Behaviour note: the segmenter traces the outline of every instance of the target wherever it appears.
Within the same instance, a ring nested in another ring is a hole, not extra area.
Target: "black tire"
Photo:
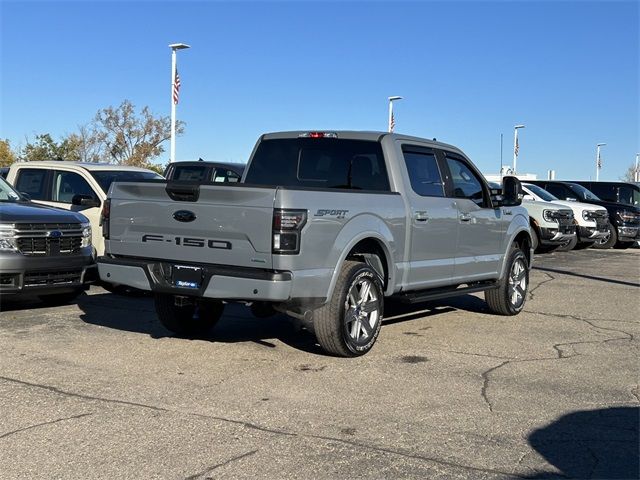
[[[507,256],[507,263],[504,278],[500,279],[500,284],[498,288],[485,291],[485,300],[491,312],[500,315],[515,315],[521,312],[526,301],[527,292],[529,284],[529,270],[526,257],[520,248],[514,245]]]
[[[618,238],[616,229],[609,221],[608,223],[609,235],[602,239],[598,240],[594,243],[593,248],[600,249],[608,249],[613,247],[616,243]]]
[[[531,226],[531,247],[534,253],[537,252],[538,249],[540,245],[540,242],[538,233],[536,229],[532,224]]]
[[[615,248],[618,249],[626,249],[632,247],[637,242],[633,241],[619,241],[615,244]]]
[[[314,312],[314,330],[318,341],[324,350],[331,354],[344,357],[352,357],[366,354],[373,346],[380,332],[384,307],[383,289],[378,275],[371,267],[364,263],[355,261],[345,261],[340,273],[332,296],[326,304]]]
[[[220,301],[208,300],[204,299],[194,300],[193,304],[182,306],[176,306],[174,295],[166,294],[157,294],[154,296],[156,312],[162,325],[170,331],[178,335],[191,336],[197,336],[207,334],[215,326],[222,315],[224,308],[224,304]]]
[[[40,295],[39,297],[42,302],[48,305],[54,306],[59,305],[63,305],[71,303],[79,296],[84,292],[84,289],[78,289],[71,292],[67,292],[63,293],[55,294]]]
[[[556,248],[555,251],[564,252],[570,251],[574,249],[576,246],[578,242],[577,240],[577,236],[574,236],[569,242]]]

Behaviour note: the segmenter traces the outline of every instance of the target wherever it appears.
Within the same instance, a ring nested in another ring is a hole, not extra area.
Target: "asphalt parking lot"
[[[252,318],[245,307],[230,304],[210,340],[194,340],[172,337],[156,320],[151,299],[116,296],[96,287],[72,305],[48,308],[36,303],[3,303],[0,318],[0,468],[1,478],[160,478],[177,479],[238,478],[638,478],[640,291],[640,249],[599,251],[593,250],[537,255],[525,312],[514,318],[487,315],[482,296],[470,296],[408,308],[389,303],[380,339],[370,354],[354,360],[324,356],[312,336],[281,316],[260,320]]]

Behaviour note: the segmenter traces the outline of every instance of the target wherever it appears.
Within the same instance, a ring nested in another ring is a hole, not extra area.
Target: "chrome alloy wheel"
[[[344,319],[345,325],[345,331],[351,342],[358,345],[365,344],[371,340],[377,329],[377,323],[381,320],[380,304],[372,279],[365,276],[355,279],[350,288],[344,305],[345,309]]]
[[[603,237],[597,240],[596,241],[597,244],[602,245],[606,244],[610,239],[611,237],[611,231],[612,230],[608,229],[606,235]]]
[[[527,275],[526,266],[522,258],[518,258],[514,262],[511,268],[508,281],[509,285],[508,294],[509,292],[509,298],[513,308],[517,310],[521,308],[524,303],[527,289]]]

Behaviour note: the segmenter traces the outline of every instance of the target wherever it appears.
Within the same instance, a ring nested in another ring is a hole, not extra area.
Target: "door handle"
[[[428,213],[427,211],[416,211],[414,215],[414,219],[418,222],[424,222],[428,221],[429,218]]]
[[[512,210],[508,209],[504,209],[503,211],[504,215],[512,215]]]
[[[470,222],[472,217],[471,216],[469,213],[461,213],[459,216],[460,221],[463,222]]]

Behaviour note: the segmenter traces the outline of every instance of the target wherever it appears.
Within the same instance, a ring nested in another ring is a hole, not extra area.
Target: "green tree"
[[[118,164],[148,167],[152,160],[164,152],[163,143],[170,138],[170,116],[154,117],[147,106],[143,107],[139,114],[135,112],[135,106],[128,100],[124,100],[120,106],[116,108],[110,107],[100,110],[94,120],[95,138],[111,161]],[[184,130],[184,122],[178,122],[176,126],[176,135],[181,134]]]
[[[0,140],[0,166],[9,166],[16,161],[17,157],[16,153],[11,149],[10,143],[8,139]]]
[[[49,133],[36,135],[33,142],[28,140],[21,154],[21,159],[25,161],[36,161],[61,160],[59,153],[59,146],[53,139],[50,134]]]

